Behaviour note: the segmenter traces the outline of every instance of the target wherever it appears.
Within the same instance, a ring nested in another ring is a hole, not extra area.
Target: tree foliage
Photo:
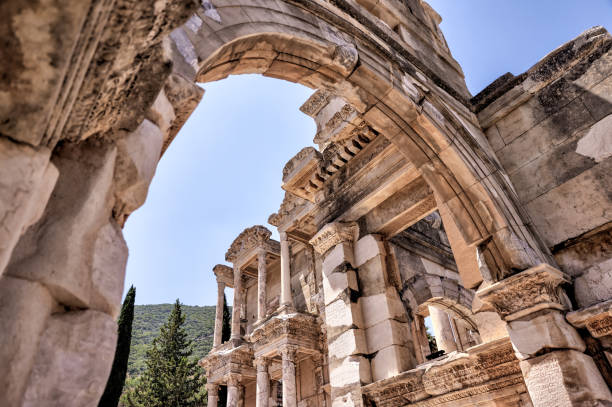
[[[188,337],[184,327],[185,319],[178,298],[167,321],[161,328],[159,333],[146,353],[146,369],[126,395],[126,405],[132,407],[195,407],[204,405],[205,392],[203,371],[197,366],[196,360],[192,357],[193,349],[193,343]]]
[[[118,322],[118,334],[117,345],[112,367],[106,387],[99,403],[99,407],[117,407],[125,382],[130,351],[133,317],[134,319],[134,306],[136,291],[132,285],[127,293],[122,306]]]
[[[231,335],[231,316],[227,303],[225,295],[224,294],[223,307],[223,313],[222,336],[222,343],[227,341],[230,339]]]

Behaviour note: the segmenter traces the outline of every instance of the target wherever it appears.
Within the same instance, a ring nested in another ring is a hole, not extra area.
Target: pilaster
[[[562,287],[570,281],[567,275],[547,264],[540,264],[478,291],[477,295],[485,302],[493,306],[499,314],[507,323],[508,332],[517,356],[521,360],[520,365],[531,398],[535,407],[556,406],[573,406],[596,405],[612,402],[612,395],[591,357],[583,353],[586,347],[578,332],[565,320],[564,312],[572,307]]]

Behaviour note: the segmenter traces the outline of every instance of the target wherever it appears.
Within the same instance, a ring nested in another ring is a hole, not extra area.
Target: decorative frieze
[[[330,249],[338,244],[345,242],[353,242],[358,239],[359,231],[358,225],[354,222],[345,223],[343,222],[334,222],[324,226],[309,242],[314,248],[317,253],[322,254],[326,253]]]
[[[567,275],[547,264],[540,264],[496,283],[477,292],[478,297],[484,302],[492,305],[504,320],[511,321],[543,309],[549,309],[566,310],[570,308],[570,303],[561,285],[569,283],[569,279]]]
[[[567,314],[566,318],[575,328],[584,328],[588,329],[592,336],[596,338],[601,338],[605,336],[612,336],[612,299],[604,302],[585,308]]]
[[[298,313],[274,316],[258,327],[251,334],[250,339],[255,350],[255,354],[260,354],[268,352],[272,348],[276,349],[282,344],[289,344],[298,346],[305,351],[312,353],[317,352],[321,349],[320,343],[322,339],[320,327],[320,324],[314,316]]]

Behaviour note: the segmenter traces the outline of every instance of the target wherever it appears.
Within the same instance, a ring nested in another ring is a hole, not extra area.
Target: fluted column
[[[282,361],[282,385],[283,407],[297,407],[296,384],[296,368],[295,363],[296,349],[290,346],[286,346],[281,349]]]
[[[269,402],[270,386],[270,382],[268,370],[270,361],[267,358],[261,357],[255,360],[256,365],[257,369],[256,386],[256,407],[268,407]]]
[[[240,313],[242,297],[242,271],[238,268],[234,268],[234,296],[232,314],[231,336],[232,340],[240,340],[241,336],[240,331]]]
[[[290,273],[290,254],[288,238],[286,232],[280,232],[281,262],[281,290],[280,307],[282,308],[286,307],[293,308],[293,301],[291,292]]]
[[[240,402],[240,388],[239,390],[240,382],[240,378],[237,376],[231,375],[227,382],[227,400],[226,407],[238,407]]]
[[[216,384],[210,383],[206,383],[208,406],[211,407],[216,407],[218,404],[218,394],[219,386]]]
[[[451,325],[448,315],[444,312],[432,306],[428,306],[431,322],[433,326],[434,334],[438,350],[443,350],[447,353],[449,353],[457,350],[457,346],[455,342]]]
[[[224,295],[225,283],[217,281],[218,289],[218,297],[217,301],[216,310],[214,330],[214,334],[213,347],[221,346],[222,340],[223,319],[223,315]]]
[[[264,248],[259,249],[257,254],[258,258],[258,321],[263,321],[266,316],[266,307],[267,303],[266,290],[266,280],[267,276],[266,263],[266,252]]]

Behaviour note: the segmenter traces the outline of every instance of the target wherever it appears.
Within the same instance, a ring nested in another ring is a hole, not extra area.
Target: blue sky
[[[161,160],[150,188],[146,203],[128,218],[124,232],[130,251],[126,280],[126,289],[133,283],[137,289],[136,304],[172,303],[176,298],[189,305],[214,305],[216,301],[216,284],[212,268],[215,264],[224,262],[224,254],[233,240],[244,228],[257,224],[267,225],[267,216],[277,210],[284,194],[280,187],[282,170],[285,163],[304,146],[311,145],[315,132],[314,122],[297,109],[313,91],[300,85],[255,75],[241,75],[202,85],[207,90],[202,101]],[[454,56],[463,67],[469,89],[474,95],[505,72],[521,73],[555,48],[596,24],[612,29],[612,0],[512,0],[429,0],[429,4],[443,16],[442,28]]]

